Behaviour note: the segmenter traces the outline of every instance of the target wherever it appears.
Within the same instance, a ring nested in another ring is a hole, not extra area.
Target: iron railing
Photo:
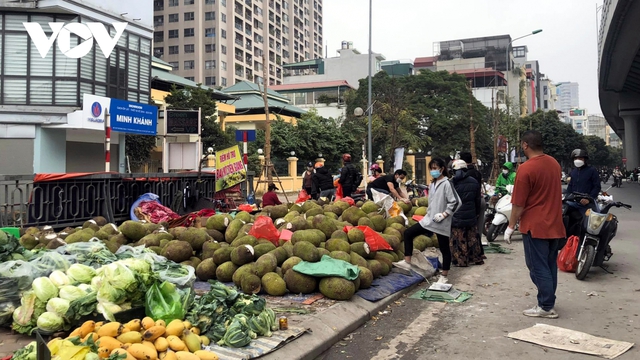
[[[202,173],[198,181],[198,173],[163,173],[153,174],[145,173],[143,174],[95,174],[74,178],[42,182],[33,182],[33,175],[0,175],[0,227],[22,227],[50,225],[55,228],[73,227],[81,225],[86,221],[97,216],[104,216],[109,222],[118,223],[130,219],[130,209],[139,196],[146,193],[153,193],[159,196],[159,202],[179,213],[184,189],[188,187],[200,197],[213,198],[215,193],[215,175],[208,173]],[[253,173],[248,173],[249,192],[253,191]],[[247,194],[246,183],[242,183],[242,193]]]

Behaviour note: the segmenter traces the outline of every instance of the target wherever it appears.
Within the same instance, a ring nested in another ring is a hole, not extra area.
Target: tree
[[[139,135],[127,134],[125,137],[125,152],[128,157],[131,169],[134,170],[138,169],[148,163],[151,159],[151,153],[156,144],[156,137],[147,135]]]
[[[556,112],[545,112],[538,110],[533,114],[520,118],[521,134],[528,129],[528,124],[531,122],[533,129],[541,132],[543,139],[545,153],[555,158],[564,168],[572,166],[570,155],[573,150],[577,148],[584,148],[583,136],[575,131],[572,126],[561,121]]]
[[[583,136],[583,141],[586,149],[589,155],[589,164],[597,166],[605,166],[609,165],[610,153],[604,140],[598,137],[593,135]]]
[[[179,89],[174,85],[165,99],[170,109],[196,110],[200,107],[202,116],[201,123],[202,127],[201,132],[201,136],[204,149],[211,147],[215,149],[222,149],[238,144],[235,140],[235,128],[228,126],[224,132],[219,122],[216,122],[217,118],[216,113],[217,106],[214,97],[214,90],[210,88],[203,88],[199,86],[186,89]]]

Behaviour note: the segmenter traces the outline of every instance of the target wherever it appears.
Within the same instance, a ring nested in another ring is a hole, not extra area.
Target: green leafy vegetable
[[[89,266],[84,265],[80,264],[74,264],[69,267],[66,273],[72,283],[82,283],[87,284],[91,282],[96,275],[96,270]]]
[[[13,353],[12,360],[36,360],[37,352],[37,343],[34,341],[25,346],[25,347],[20,349]]]
[[[60,290],[59,297],[66,300],[71,301],[81,298],[87,295],[86,291],[83,290],[75,286],[71,285],[67,285],[60,288]]]
[[[54,285],[59,288],[66,285],[70,285],[71,284],[71,280],[69,278],[64,272],[59,270],[55,270],[49,275],[49,279],[53,282]]]
[[[40,301],[45,302],[54,297],[58,296],[58,289],[51,280],[47,277],[38,277],[33,282],[33,290],[35,294]]]
[[[50,312],[45,312],[39,316],[37,320],[37,327],[44,331],[51,332],[55,332],[63,329],[64,325],[64,321],[62,317],[56,313]]]
[[[56,297],[51,299],[47,302],[46,309],[47,312],[52,312],[62,316],[66,314],[69,309],[70,305],[70,301],[65,299],[59,298]]]

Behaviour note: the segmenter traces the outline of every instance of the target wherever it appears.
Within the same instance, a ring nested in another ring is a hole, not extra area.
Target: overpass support
[[[621,110],[620,114],[624,121],[624,154],[627,159],[626,166],[627,169],[633,169],[640,166],[640,142],[638,141],[640,137],[640,112],[635,111],[633,112],[622,112]]]

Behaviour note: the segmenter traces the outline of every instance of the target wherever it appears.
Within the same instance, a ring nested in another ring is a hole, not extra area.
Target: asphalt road
[[[540,322],[612,339],[638,343],[640,338],[640,244],[637,240],[640,232],[640,185],[625,183],[622,188],[609,190],[616,200],[634,205],[632,210],[613,209],[620,221],[618,234],[611,244],[614,254],[609,264],[610,275],[599,268],[592,269],[585,281],[578,281],[573,274],[560,272],[556,307],[560,319],[536,319],[523,316],[522,311],[536,304],[536,290],[530,280],[524,261],[521,240],[516,236],[511,245],[505,245],[499,237],[498,242],[513,250],[511,254],[489,254],[485,265],[466,268],[453,268],[448,278],[458,289],[473,292],[473,297],[463,304],[446,304],[413,299],[406,297],[390,306],[318,358],[323,360],[340,359],[536,359],[562,360],[591,359],[595,357],[541,347],[507,338],[507,333],[530,327]],[[627,360],[640,358],[640,351],[637,346],[616,359]],[[417,291],[425,287],[424,283]]]

